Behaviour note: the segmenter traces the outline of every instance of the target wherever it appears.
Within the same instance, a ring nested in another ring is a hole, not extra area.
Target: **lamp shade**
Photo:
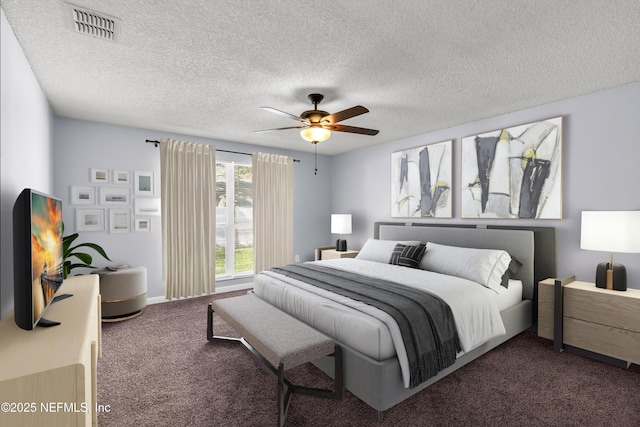
[[[300,132],[302,138],[310,142],[321,142],[327,140],[331,135],[331,131],[322,127],[318,125],[310,125],[312,126],[302,129]]]
[[[352,227],[351,214],[331,214],[331,234],[352,234]]]
[[[636,253],[640,253],[640,211],[582,211],[581,238],[581,249],[593,250],[611,252]]]

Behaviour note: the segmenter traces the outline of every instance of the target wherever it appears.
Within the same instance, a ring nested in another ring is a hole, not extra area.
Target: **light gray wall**
[[[372,234],[374,221],[402,221],[444,223],[518,224],[555,227],[557,231],[558,276],[575,274],[578,280],[594,282],[596,263],[608,261],[608,253],[580,249],[580,216],[582,210],[640,210],[640,82],[613,89],[537,107],[367,148],[337,156],[332,159],[333,179],[331,189],[331,204],[334,212],[353,213],[353,235],[347,236],[350,248],[359,249]],[[459,203],[460,185],[460,139],[466,136],[549,118],[557,116],[564,116],[563,171],[563,220],[461,220]],[[453,179],[453,219],[425,220],[390,218],[390,154],[395,151],[454,138]],[[626,265],[629,287],[640,289],[640,254],[615,253],[613,261]]]
[[[87,207],[105,209],[105,218],[108,218],[108,207],[103,205],[82,206],[70,204],[70,186],[95,186],[97,198],[101,187],[106,187],[114,184],[98,184],[90,182],[90,169],[127,170],[133,175],[134,171],[154,171],[156,196],[160,195],[160,162],[159,149],[150,144],[145,143],[145,139],[156,140],[163,138],[172,138],[213,145],[220,149],[250,153],[254,151],[271,152],[288,155],[302,161],[294,164],[294,254],[299,255],[301,260],[313,260],[314,248],[325,243],[329,234],[331,165],[330,158],[326,156],[318,156],[319,175],[313,175],[313,154],[294,151],[287,151],[185,135],[180,135],[127,127],[61,118],[56,118],[54,125],[54,146],[55,182],[54,193],[63,200],[63,212],[66,234],[75,230],[76,210]],[[151,231],[143,233],[109,234],[108,229],[103,232],[81,232],[78,242],[91,241],[102,246],[115,264],[139,265],[146,266],[148,273],[148,297],[160,297],[165,295],[162,273],[162,256],[161,219],[157,216],[152,218]],[[95,266],[112,264],[100,258],[95,260]],[[225,283],[217,283],[218,288]]]
[[[16,198],[24,188],[32,188],[45,193],[52,193],[52,148],[51,131],[53,115],[45,97],[2,10],[0,21],[1,33],[0,61],[1,65],[0,104],[1,123],[0,150],[0,181],[1,185],[0,220],[0,318],[4,317],[13,307],[13,252],[12,211]]]

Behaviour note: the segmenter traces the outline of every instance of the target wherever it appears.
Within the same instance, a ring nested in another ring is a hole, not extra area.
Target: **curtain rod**
[[[234,154],[247,155],[251,156],[253,154],[242,152],[234,151],[219,149],[214,150],[216,151],[230,153]],[[160,143],[160,141],[154,140],[148,140],[147,138],[146,143],[152,143],[157,148]],[[293,159],[294,162],[299,162],[301,161],[297,159]]]

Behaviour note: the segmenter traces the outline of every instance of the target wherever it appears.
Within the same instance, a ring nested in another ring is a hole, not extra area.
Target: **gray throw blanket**
[[[410,387],[414,388],[455,362],[456,355],[461,349],[454,319],[450,307],[439,297],[430,293],[393,282],[313,264],[292,264],[287,266],[270,268],[275,272],[376,307],[392,316],[398,324],[407,353],[410,373]]]

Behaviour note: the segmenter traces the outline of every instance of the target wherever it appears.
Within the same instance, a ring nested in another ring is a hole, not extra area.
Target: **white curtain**
[[[258,273],[268,268],[293,263],[293,159],[286,156],[264,153],[254,153],[252,156],[254,197],[254,272]]]
[[[187,297],[213,293],[215,289],[215,240],[216,234],[215,201],[216,197],[215,184],[216,163],[214,146],[169,139],[161,141],[160,147],[161,159],[161,190],[164,275],[166,283],[166,299]]]

